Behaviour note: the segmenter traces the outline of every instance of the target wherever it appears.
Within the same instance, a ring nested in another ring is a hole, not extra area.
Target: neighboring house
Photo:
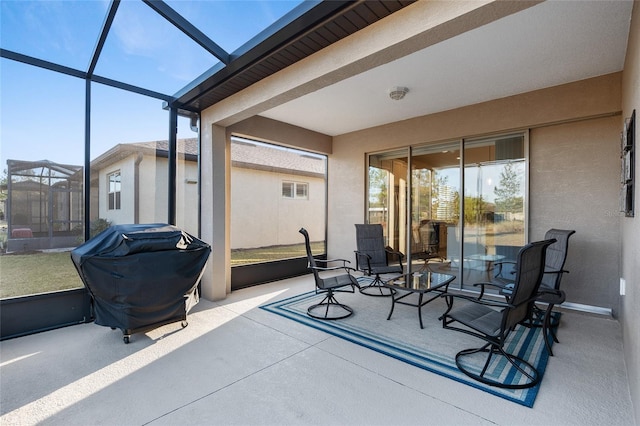
[[[302,226],[306,228],[314,240],[324,240],[325,234],[326,161],[324,157],[293,150],[268,146],[232,138],[231,147],[231,248],[250,248],[279,245],[297,244],[303,242],[298,231]]]
[[[91,199],[92,220],[99,218],[106,219],[114,224],[135,223],[166,223],[168,196],[164,182],[168,182],[168,141],[152,141],[140,143],[118,144],[92,161],[91,193],[98,196]],[[197,156],[197,139],[183,139],[178,141],[178,157],[176,197],[178,223],[187,228],[197,224],[197,183],[198,179]]]
[[[312,235],[324,240],[325,214],[325,180],[326,162],[323,156],[303,155],[298,151],[274,148],[233,138],[231,145],[232,214],[231,227],[231,248],[250,248],[300,243],[299,228],[304,225]],[[167,194],[164,189],[157,191],[158,184],[168,180],[167,140],[140,143],[118,144],[92,162],[91,194],[98,194],[92,198],[91,211],[96,212],[91,219],[102,218],[116,224],[166,222],[166,217],[162,214],[167,211]],[[198,223],[198,147],[196,138],[177,140],[178,161],[176,186],[177,224],[189,232],[197,233],[197,229],[189,229]]]

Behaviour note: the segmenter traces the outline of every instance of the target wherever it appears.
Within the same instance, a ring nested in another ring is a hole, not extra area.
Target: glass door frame
[[[530,176],[529,133],[526,129],[509,132],[458,139],[443,143],[414,145],[369,153],[366,154],[365,201],[365,223],[371,223],[370,208],[370,197],[371,185],[369,172],[372,162],[372,157],[383,155],[399,155],[404,149],[406,153],[407,168],[404,198],[406,202],[405,208],[406,213],[404,243],[400,250],[405,253],[405,269],[412,265],[411,240],[414,201],[412,196],[413,180],[412,165],[414,152],[421,148],[428,147],[434,149],[441,147],[452,147],[456,144],[460,154],[458,165],[460,178],[458,215],[459,219],[456,227],[461,237],[457,241],[460,258],[464,255],[464,246],[465,224],[464,216],[465,208],[464,194],[465,186],[465,149],[468,145],[482,141],[498,140],[514,137],[523,137],[524,174],[523,207],[524,224],[523,231],[524,245],[529,241],[530,205]],[[452,285],[460,290],[474,291],[465,280],[463,261],[453,270],[459,278]]]

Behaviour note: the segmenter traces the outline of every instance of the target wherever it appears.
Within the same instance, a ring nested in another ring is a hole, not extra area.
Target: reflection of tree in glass
[[[370,207],[385,207],[386,205],[388,193],[387,184],[387,178],[388,172],[383,169],[373,167],[369,167],[369,199]]]
[[[523,210],[523,198],[520,194],[520,189],[521,173],[513,162],[509,162],[504,167],[500,175],[500,182],[499,186],[494,187],[494,192],[496,196],[495,202],[497,211],[513,213],[522,212]]]
[[[369,223],[385,223],[387,220],[387,210],[386,212],[388,197],[388,171],[381,168],[369,167]]]
[[[432,210],[433,198],[434,197],[431,182],[432,171],[428,169],[418,169],[413,171],[412,180],[413,180],[412,184],[416,190],[411,194],[418,198],[413,200],[413,219],[414,223],[418,223],[422,220],[433,218]]]
[[[473,224],[480,223],[484,222],[486,218],[485,211],[487,211],[486,203],[481,195],[478,197],[473,197],[465,196],[464,199],[465,204],[464,207],[464,217],[465,223],[469,224]]]

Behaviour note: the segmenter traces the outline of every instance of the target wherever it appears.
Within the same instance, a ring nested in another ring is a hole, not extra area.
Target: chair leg
[[[464,350],[456,354],[455,361],[458,369],[468,376],[487,385],[503,388],[514,389],[522,389],[535,386],[539,381],[539,374],[535,367],[525,360],[512,354],[507,353],[499,346],[495,344],[489,343],[482,347]],[[486,375],[488,369],[494,356],[501,356],[526,379],[524,383],[505,383],[491,378]],[[474,372],[475,368],[463,364],[462,359],[466,356],[472,355],[478,353],[487,353],[487,358],[481,371],[479,374]]]
[[[361,285],[359,289],[360,293],[365,295],[379,297],[387,297],[392,296],[394,290],[383,286],[383,282],[378,273],[373,280],[370,284],[365,285]]]
[[[550,335],[556,343],[560,343],[559,342],[551,326],[551,318],[552,314],[553,304],[548,304],[547,308],[544,315],[543,322],[543,334],[545,345],[550,356],[554,356],[549,339]]]
[[[310,306],[307,310],[308,315],[314,318],[324,320],[336,320],[346,318],[353,314],[353,309],[346,305],[339,303],[336,299],[333,293],[333,290],[328,290],[326,295],[320,303]]]

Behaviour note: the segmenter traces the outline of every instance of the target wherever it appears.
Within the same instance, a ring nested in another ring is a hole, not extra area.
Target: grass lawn
[[[306,257],[306,250],[304,244],[296,244],[292,245],[284,245],[247,249],[231,249],[231,265],[234,266],[252,263],[256,263],[289,258],[302,257]],[[312,253],[317,254],[324,253],[324,242],[312,242],[311,247]]]
[[[83,284],[71,260],[69,252],[58,252],[54,253],[16,254],[0,256],[0,297],[5,298],[83,287]]]
[[[35,294],[82,287],[83,285],[70,257],[70,252],[61,252],[49,253],[39,252],[37,253],[0,255],[0,298],[5,298]],[[287,258],[306,256],[304,244],[297,244],[251,249],[231,250],[232,266],[255,263]],[[312,252],[319,254],[324,252],[324,242],[312,243]]]

